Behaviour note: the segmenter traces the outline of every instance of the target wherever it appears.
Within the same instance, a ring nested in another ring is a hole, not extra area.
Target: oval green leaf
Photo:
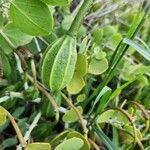
[[[83,140],[79,138],[74,137],[72,138],[67,140],[58,145],[54,150],[80,150],[84,143]]]
[[[104,33],[103,29],[99,28],[95,28],[93,31],[92,35],[93,37],[93,41],[97,44],[99,45],[101,43],[103,36],[103,31]]]
[[[123,125],[129,124],[130,123],[128,119],[125,115],[120,112],[116,110],[111,110],[113,109],[109,110],[108,110],[104,112],[100,115],[99,116],[97,120],[97,123],[108,123],[119,128]]]
[[[106,57],[106,53],[102,51],[101,51],[97,53],[95,57],[97,60],[101,60],[105,58]]]
[[[69,139],[75,137],[82,139],[84,142],[84,144],[80,150],[90,150],[90,145],[88,141],[83,135],[78,132],[74,131],[71,131],[73,132],[68,133],[67,138]]]
[[[85,100],[86,96],[85,94],[81,94],[77,96],[77,102],[83,102]]]
[[[15,47],[16,48],[20,46],[23,46],[29,43],[30,43],[33,38],[33,36],[28,35],[22,32],[17,28],[15,27],[13,23],[8,23],[7,26],[6,24],[2,30],[3,32],[7,37],[12,42]]]
[[[22,31],[30,35],[36,35],[34,36],[43,35],[47,35],[51,32],[53,25],[53,18],[49,9],[48,6],[39,0],[22,0],[24,1],[17,0],[13,0],[11,3],[10,7],[9,14],[15,26],[19,28]]]
[[[74,73],[77,56],[76,47],[76,39],[71,37],[71,36],[66,35],[62,37],[57,39],[54,43],[47,48],[46,52],[43,57],[41,63],[41,76],[42,80],[46,87],[52,90],[53,91],[59,91],[61,90],[68,85],[72,78]]]
[[[67,123],[72,123],[78,120],[79,120],[79,119],[76,113],[73,109],[71,109],[69,110],[65,113],[63,117],[63,121]],[[83,110],[81,106],[78,106],[77,108],[80,113],[82,114]]]
[[[87,72],[88,68],[88,64],[86,55],[79,53],[77,56],[76,68],[76,72],[81,76],[84,76]]]
[[[119,135],[121,143],[126,144],[130,144],[134,141],[134,137],[131,135],[134,135],[133,127],[130,125],[126,125],[125,127],[124,125],[124,130],[120,130],[119,133]],[[136,131],[136,134],[139,140],[142,140],[143,138],[142,134],[139,129],[134,130]]]
[[[23,46],[29,43],[33,38],[33,36],[30,36],[22,32],[17,28],[15,27],[13,23],[9,23],[5,25],[0,31],[0,46],[4,51],[7,55],[8,54],[13,51],[12,47],[10,47],[10,44],[9,46],[8,41],[11,42],[11,46],[13,45],[14,48],[16,48],[20,46]]]
[[[108,62],[106,58],[102,59],[103,60],[98,60],[94,58],[93,58],[90,63],[89,66],[89,73],[96,75],[98,75],[104,73],[108,68]]]
[[[79,74],[78,76],[78,73],[75,72],[73,77],[70,83],[68,84],[67,89],[68,92],[73,95],[78,94],[82,89],[85,85],[85,83],[83,77],[82,78]]]
[[[56,147],[61,141],[65,139],[68,133],[72,131],[71,129],[68,129],[64,131],[59,134],[54,138],[50,141],[50,144],[53,146],[51,147]]]

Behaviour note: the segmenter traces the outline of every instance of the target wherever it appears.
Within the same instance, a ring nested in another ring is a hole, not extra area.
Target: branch
[[[26,141],[25,141],[21,132],[13,116],[3,107],[2,107],[5,111],[7,114],[8,118],[9,118],[11,123],[14,128],[17,135],[19,141],[22,147],[25,147],[26,145]]]
[[[91,139],[89,138],[88,140],[90,144],[94,147],[95,150],[100,150],[99,146]]]
[[[88,132],[88,128],[86,126],[85,121],[82,116],[78,109],[74,106],[68,98],[61,92],[61,94],[70,107],[73,109],[79,118],[81,124],[84,132],[85,133],[85,137],[87,137]]]

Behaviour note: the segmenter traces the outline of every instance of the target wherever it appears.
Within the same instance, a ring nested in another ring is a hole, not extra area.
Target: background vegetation
[[[45,86],[41,79],[42,59],[45,58],[44,53],[54,42],[66,34],[71,34],[70,27],[78,11],[81,7],[83,1],[75,0],[69,2],[64,0],[58,4],[50,4],[45,0],[22,0],[22,3],[17,0],[10,1],[4,0],[0,0],[0,150],[11,150],[15,149],[20,150],[26,145],[26,150],[38,150],[42,149],[47,150],[53,149],[58,150],[91,150],[89,149],[103,150],[107,149],[112,150],[139,150],[150,150],[150,52],[150,30],[149,1],[119,0],[96,0],[91,3],[88,10],[85,14],[76,36],[77,42],[77,59],[73,77],[66,87],[58,91],[54,91]],[[50,66],[48,64],[45,69],[49,70]],[[60,69],[63,63],[60,60]],[[59,78],[53,82],[58,83]]]

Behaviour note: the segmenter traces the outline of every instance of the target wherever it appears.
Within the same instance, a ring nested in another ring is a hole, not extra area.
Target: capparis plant
[[[5,150],[10,149],[23,150],[98,150],[102,149],[115,150],[132,150],[137,149],[146,150],[150,150],[150,104],[149,106],[150,90],[150,44],[149,1],[143,1],[139,2],[135,1],[113,0],[109,1],[91,0],[0,0],[0,149]]]

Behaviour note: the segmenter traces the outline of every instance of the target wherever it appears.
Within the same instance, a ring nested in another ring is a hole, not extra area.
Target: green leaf
[[[125,71],[122,75],[123,80],[124,80],[128,81],[137,77],[138,76],[140,76],[150,71],[150,66],[145,66],[142,64],[138,64],[136,65],[132,65],[128,66],[128,64]]]
[[[149,150],[150,148],[150,146],[149,146],[145,148],[145,150]]]
[[[106,53],[102,51],[101,51],[97,53],[95,57],[97,60],[101,60],[105,58],[106,57]]]
[[[13,23],[9,23],[5,25],[0,31],[0,46],[4,51],[7,55],[8,54],[13,51],[12,47],[15,48],[20,47],[18,46],[23,46],[29,43],[33,38],[33,36],[27,35],[28,34],[22,32],[21,30],[16,27],[15,27]],[[11,45],[8,44],[12,43],[11,44]]]
[[[103,36],[104,32],[103,34],[103,29],[99,28],[101,29],[97,28],[95,29],[94,29],[92,34],[94,42],[99,45],[102,40]]]
[[[13,23],[9,23],[3,27],[2,31],[8,39],[12,42],[15,47],[16,48],[20,46],[23,46],[29,43],[33,38],[33,36],[30,36],[22,32],[17,28],[15,27]]]
[[[38,124],[38,126],[36,126],[32,132],[32,134],[35,140],[36,139],[41,140],[45,138],[50,135],[53,129],[53,125],[52,122],[48,121],[44,121],[44,122]]]
[[[73,130],[70,129],[68,129],[64,131],[59,134],[54,138],[50,141],[50,143],[52,146],[53,147],[57,146],[61,141],[62,143],[62,139],[63,141],[67,136],[67,134]]]
[[[43,1],[45,3],[49,5],[58,6],[62,6],[69,5],[71,1],[72,0],[40,0]]]
[[[87,28],[85,26],[81,25],[77,34],[77,39],[80,39],[86,36],[86,34]]]
[[[116,33],[118,34],[113,35],[111,41],[110,42],[113,47],[116,48],[119,43],[122,39],[122,35],[120,33]]]
[[[103,111],[103,110],[106,106],[109,100],[109,97],[108,99],[104,99],[105,98],[104,96],[106,95],[107,96],[108,94],[108,98],[111,92],[112,91],[109,87],[105,86],[100,92],[97,96],[94,102],[94,104],[93,104],[90,112],[92,112],[94,109],[96,104],[99,102],[99,107],[97,108],[97,112],[95,113],[101,113],[101,111]],[[104,100],[102,103],[101,100],[102,100],[103,98]],[[101,110],[99,110],[100,108]]]
[[[116,34],[118,29],[117,28],[116,26],[111,26],[109,25],[103,28],[104,32],[104,37],[110,38],[115,34]]]
[[[67,90],[70,94],[74,95],[79,93],[85,85],[85,83],[83,77],[82,78],[79,74],[78,76],[78,73],[75,72],[73,76],[73,77],[70,82],[67,86]]]
[[[110,101],[110,98],[112,91],[109,87],[108,90],[103,96],[100,100],[99,105],[97,109],[97,114],[99,114],[103,112],[107,106]]]
[[[131,144],[134,140],[134,136],[133,127],[130,125],[126,125],[125,127],[124,125],[124,130],[120,130],[119,134],[121,142],[121,143],[126,144]],[[143,139],[142,134],[140,131],[141,130],[136,129],[136,134],[139,140],[142,140]]]
[[[68,110],[66,113],[65,113],[63,117],[63,121],[67,123],[72,123],[79,120],[79,119],[76,113],[73,109]],[[83,112],[82,108],[83,107],[79,106],[77,108],[80,113],[82,114]]]
[[[31,101],[37,99],[39,96],[39,92],[36,88],[35,90],[35,87],[32,86],[30,87],[25,91],[24,92],[24,97],[27,101]]]
[[[62,28],[65,30],[69,30],[69,29],[74,18],[73,15],[65,15],[63,20],[61,24],[62,24]]]
[[[98,60],[94,58],[90,61],[89,66],[89,73],[96,75],[98,75],[104,73],[108,68],[108,62],[106,58],[102,59],[103,60]]]
[[[51,147],[49,143],[32,143],[28,145],[27,146],[25,149],[26,150],[51,150]]]
[[[43,116],[47,118],[48,118],[55,115],[55,111],[53,107],[52,106],[52,105],[48,99],[44,97],[42,100],[42,106],[41,111]],[[60,106],[61,104],[61,97],[59,92],[57,93],[55,93],[52,95],[54,99],[57,104],[57,106]]]
[[[150,61],[150,49],[146,49],[144,48],[140,45],[132,40],[126,38],[122,41],[125,43],[129,45],[142,55],[143,57],[149,61]]]
[[[74,73],[76,62],[77,57],[76,46],[76,38],[74,38],[66,34],[62,37],[57,39],[53,44],[48,47],[44,56],[41,62],[41,77],[43,82],[45,86],[53,91],[59,91],[68,85],[72,78]]]
[[[76,69],[76,73],[77,71],[78,75],[83,76],[87,73],[88,67],[87,56],[83,54],[79,53],[77,56]]]
[[[73,138],[66,140],[57,146],[54,150],[80,150],[84,143],[82,139],[74,137]]]
[[[77,96],[77,102],[83,102],[85,100],[86,96],[85,94],[81,94]]]
[[[116,110],[111,110],[113,109],[109,110],[108,110],[104,112],[100,115],[99,115],[97,119],[97,123],[109,123],[119,128],[121,128],[122,125],[125,125],[129,123],[129,121],[127,117],[120,112]]]
[[[25,109],[25,106],[21,107],[17,107],[13,113],[13,117],[18,118],[20,117],[18,116],[20,116],[24,113]]]
[[[85,36],[85,39],[84,37],[80,45],[79,52],[80,53],[86,53],[87,49],[88,51],[89,46],[88,41],[89,43],[89,40],[88,36]]]
[[[7,118],[7,114],[3,107],[0,106],[0,127],[2,127],[5,123]]]
[[[47,35],[51,32],[53,25],[53,18],[49,9],[48,6],[39,0],[26,0],[22,1],[18,0],[13,0],[10,7],[9,14],[15,26],[19,28],[22,31],[28,34],[37,36],[42,35]]]
[[[96,2],[94,2],[91,8],[91,11],[94,12],[98,11],[101,7],[102,5],[102,3]]]
[[[18,142],[18,141],[14,136],[13,138],[9,138],[5,140],[1,143],[1,145],[5,150],[5,148],[13,146],[17,144]]]
[[[82,139],[84,142],[84,144],[80,150],[90,150],[90,145],[88,141],[81,133],[75,131],[71,131],[73,132],[68,133],[67,138],[69,139],[75,137]]]
[[[145,75],[141,76],[138,78],[139,84],[141,88],[144,88],[144,86],[148,86],[149,85],[149,81],[147,77],[148,76],[143,76]]]

